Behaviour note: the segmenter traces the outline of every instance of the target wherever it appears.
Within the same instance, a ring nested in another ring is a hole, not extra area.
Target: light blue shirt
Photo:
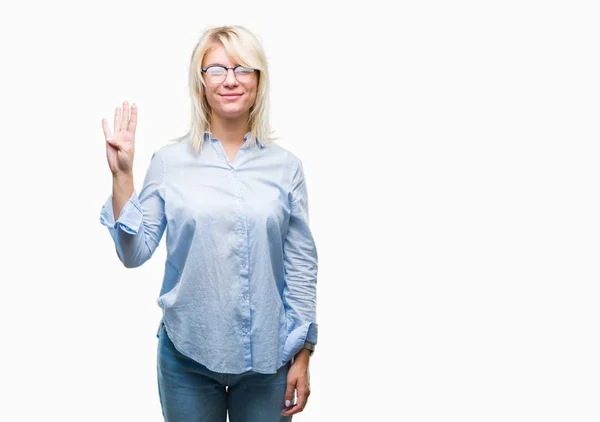
[[[317,344],[316,301],[317,251],[309,225],[307,188],[301,159],[279,145],[251,141],[248,134],[233,163],[228,158],[220,140],[205,132],[202,152],[195,156],[189,148],[188,139],[163,146],[153,153],[139,197],[135,189],[115,223],[111,195],[101,209],[100,222],[109,228],[119,258],[127,268],[139,267],[150,258],[159,244],[165,229],[167,254],[161,291],[157,300],[168,336],[180,352],[216,372],[238,374],[249,370],[267,374],[274,373],[302,348],[304,341]]]

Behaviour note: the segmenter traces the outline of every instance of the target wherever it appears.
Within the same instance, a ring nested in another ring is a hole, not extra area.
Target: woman
[[[192,101],[191,128],[187,134],[154,152],[139,197],[134,188],[132,169],[138,112],[135,104],[116,108],[112,136],[106,120],[102,120],[109,166],[113,176],[113,193],[102,207],[100,221],[109,229],[119,258],[127,268],[139,267],[152,256],[166,228],[167,257],[162,287],[157,302],[163,314],[158,331],[157,374],[162,411],[166,421],[225,421],[228,411],[230,422],[251,422],[288,421],[305,407],[309,394],[309,358],[317,341],[316,303],[317,253],[309,225],[307,191],[302,163],[294,154],[275,144],[269,136],[269,83],[266,58],[259,41],[251,32],[239,25],[207,29],[196,45],[190,63],[189,84]]]

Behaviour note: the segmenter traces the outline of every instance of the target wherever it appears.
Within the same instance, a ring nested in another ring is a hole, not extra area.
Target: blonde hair
[[[264,144],[272,143],[276,139],[271,133],[269,117],[270,110],[269,89],[269,77],[266,56],[258,38],[249,30],[242,26],[234,25],[232,26],[221,26],[209,28],[202,34],[193,51],[190,62],[188,83],[191,100],[191,119],[189,132],[184,135],[170,141],[178,142],[188,137],[190,146],[195,153],[199,153],[202,148],[205,132],[211,133],[211,109],[207,101],[205,93],[206,84],[202,76],[201,67],[205,54],[213,48],[222,45],[231,59],[238,64],[258,70],[258,81],[256,101],[250,109],[248,123],[250,130],[250,142],[257,142],[257,138]]]

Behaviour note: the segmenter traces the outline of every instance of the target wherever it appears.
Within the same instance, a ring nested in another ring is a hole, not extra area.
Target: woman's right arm
[[[166,227],[166,221],[164,209],[164,168],[161,151],[156,151],[153,155],[139,196],[134,189],[132,168],[134,151],[135,130],[137,123],[137,107],[133,104],[130,119],[128,104],[123,102],[123,119],[118,106],[115,113],[115,137],[111,136],[105,118],[102,123],[107,144],[107,158],[113,177],[113,192],[101,209],[100,222],[107,227],[114,242],[117,254],[122,263],[128,268],[138,267],[150,258],[158,245]]]
[[[134,191],[133,173],[127,173],[125,174],[113,174],[112,203],[114,214],[114,220],[117,220],[121,210],[125,204],[129,199]]]
[[[166,220],[164,208],[164,171],[160,149],[153,154],[144,182],[142,189],[138,195],[133,186],[133,178],[113,178],[113,194],[105,201],[100,214],[100,222],[107,227],[114,242],[117,255],[126,268],[132,268],[139,267],[151,257],[160,242],[166,226]],[[115,215],[119,216],[115,220]]]

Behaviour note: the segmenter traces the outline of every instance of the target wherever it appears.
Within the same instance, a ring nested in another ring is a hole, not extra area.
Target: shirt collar
[[[210,140],[214,142],[217,138],[212,137],[209,131],[205,131],[204,134],[204,140]],[[258,145],[262,148],[266,147],[265,146],[265,145],[257,136],[256,140],[257,138]],[[250,135],[251,133],[249,130],[244,136],[244,140],[246,141]]]

